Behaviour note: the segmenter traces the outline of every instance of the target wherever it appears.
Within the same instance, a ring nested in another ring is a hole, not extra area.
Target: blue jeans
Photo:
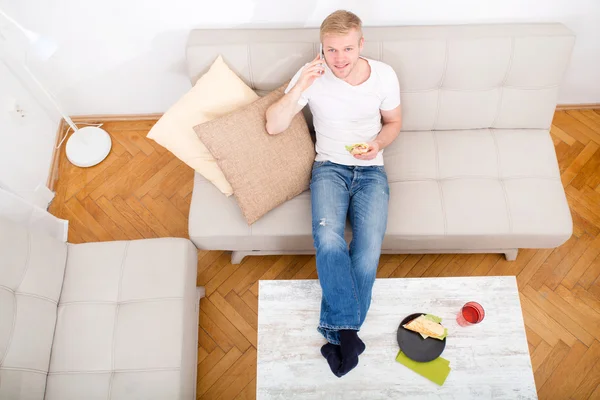
[[[326,161],[314,162],[310,186],[312,206],[312,227],[316,256],[317,271],[322,291],[321,312],[318,330],[330,343],[339,344],[339,329],[360,330],[370,306],[372,290],[380,257],[382,243],[387,225],[389,190],[386,172],[383,166],[345,166]],[[348,216],[352,229],[352,240],[349,247],[343,235]]]

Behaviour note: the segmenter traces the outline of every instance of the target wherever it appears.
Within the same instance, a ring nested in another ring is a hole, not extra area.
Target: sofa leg
[[[247,254],[245,252],[237,251],[233,251],[231,257],[231,264],[236,265],[236,264],[240,264],[244,258]]]
[[[507,261],[515,261],[517,257],[518,251],[518,249],[512,249],[507,251],[504,253]]]

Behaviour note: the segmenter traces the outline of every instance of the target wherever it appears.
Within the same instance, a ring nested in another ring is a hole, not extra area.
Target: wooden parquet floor
[[[600,110],[556,111],[551,131],[574,222],[574,235],[559,249],[521,250],[516,261],[508,263],[501,255],[382,255],[377,277],[392,277],[494,275],[517,275],[536,385],[540,399],[600,399]],[[69,164],[63,153],[60,158],[56,197],[49,209],[52,214],[70,221],[69,241],[73,243],[172,236],[187,237],[187,218],[191,200],[193,171],[163,148],[145,136],[155,121],[112,121],[103,126],[112,136],[113,148],[107,159],[97,166],[87,169],[80,169]],[[230,265],[228,252],[198,251],[198,284],[206,287],[207,298],[202,299],[199,324],[198,373],[198,399],[254,399],[256,388],[258,279],[317,279],[314,256],[260,256],[246,258],[241,265]]]

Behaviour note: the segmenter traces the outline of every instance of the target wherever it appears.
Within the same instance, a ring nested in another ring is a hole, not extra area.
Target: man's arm
[[[280,99],[269,107],[266,112],[266,130],[271,135],[279,134],[287,129],[295,115],[306,105],[307,101],[305,98],[300,102],[303,92],[309,88],[317,78],[319,78],[324,72],[323,61],[318,55],[315,59],[308,63],[295,75],[290,84],[294,86]]]
[[[379,146],[379,150],[383,149],[393,142],[399,134],[401,129],[402,123],[401,106],[399,106],[394,109],[386,111],[382,110],[381,111],[383,122],[382,129],[379,134],[375,140]]]
[[[369,143],[369,151],[363,154],[355,155],[355,158],[363,160],[371,160],[375,158],[380,151],[392,143],[396,139],[400,132],[402,124],[401,105],[391,110],[381,110],[382,120],[382,128],[376,139],[372,142]]]
[[[266,112],[266,130],[271,135],[279,134],[288,128],[293,118],[304,106],[298,103],[302,92],[301,88],[296,84],[291,90],[280,99],[269,107]]]

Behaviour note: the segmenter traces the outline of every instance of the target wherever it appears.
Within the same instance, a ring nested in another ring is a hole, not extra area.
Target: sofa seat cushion
[[[568,205],[562,185],[555,151],[548,131],[529,129],[476,129],[445,131],[404,131],[384,152],[385,166],[390,186],[390,200],[387,233],[382,248],[399,250],[440,249],[482,249],[549,248],[559,246],[572,235],[572,222]],[[226,200],[197,176],[195,181],[190,216],[189,235],[199,248],[226,250],[310,250],[312,246],[310,196],[307,192],[273,210],[252,226],[243,226],[243,219],[234,202]]]
[[[438,243],[444,243],[445,248],[471,248],[474,244],[480,248],[542,248],[558,246],[568,239],[572,232],[571,216],[561,181],[555,150],[549,133],[544,130],[506,130],[485,129],[479,130],[420,132],[404,132],[386,152],[386,167],[390,183],[391,201],[388,230],[390,240],[417,239],[428,248],[435,248]]]
[[[235,199],[231,198],[226,198],[217,191],[200,175],[196,173],[189,219],[189,230],[190,238],[198,248],[206,250],[279,250],[283,249],[304,250],[309,250],[313,248],[311,232],[311,207],[310,194],[308,190],[280,205],[266,214],[252,225],[248,225]]]
[[[57,315],[57,306],[62,286],[67,254],[67,244],[59,241],[43,233],[32,230],[5,219],[0,219],[0,399],[43,399]]]
[[[174,238],[163,238],[131,241],[104,242],[70,245],[63,290],[58,307],[58,316],[47,387],[47,399],[113,398],[176,399],[193,397],[195,374],[197,318],[196,307],[197,303],[196,280],[197,250],[189,240]]]

